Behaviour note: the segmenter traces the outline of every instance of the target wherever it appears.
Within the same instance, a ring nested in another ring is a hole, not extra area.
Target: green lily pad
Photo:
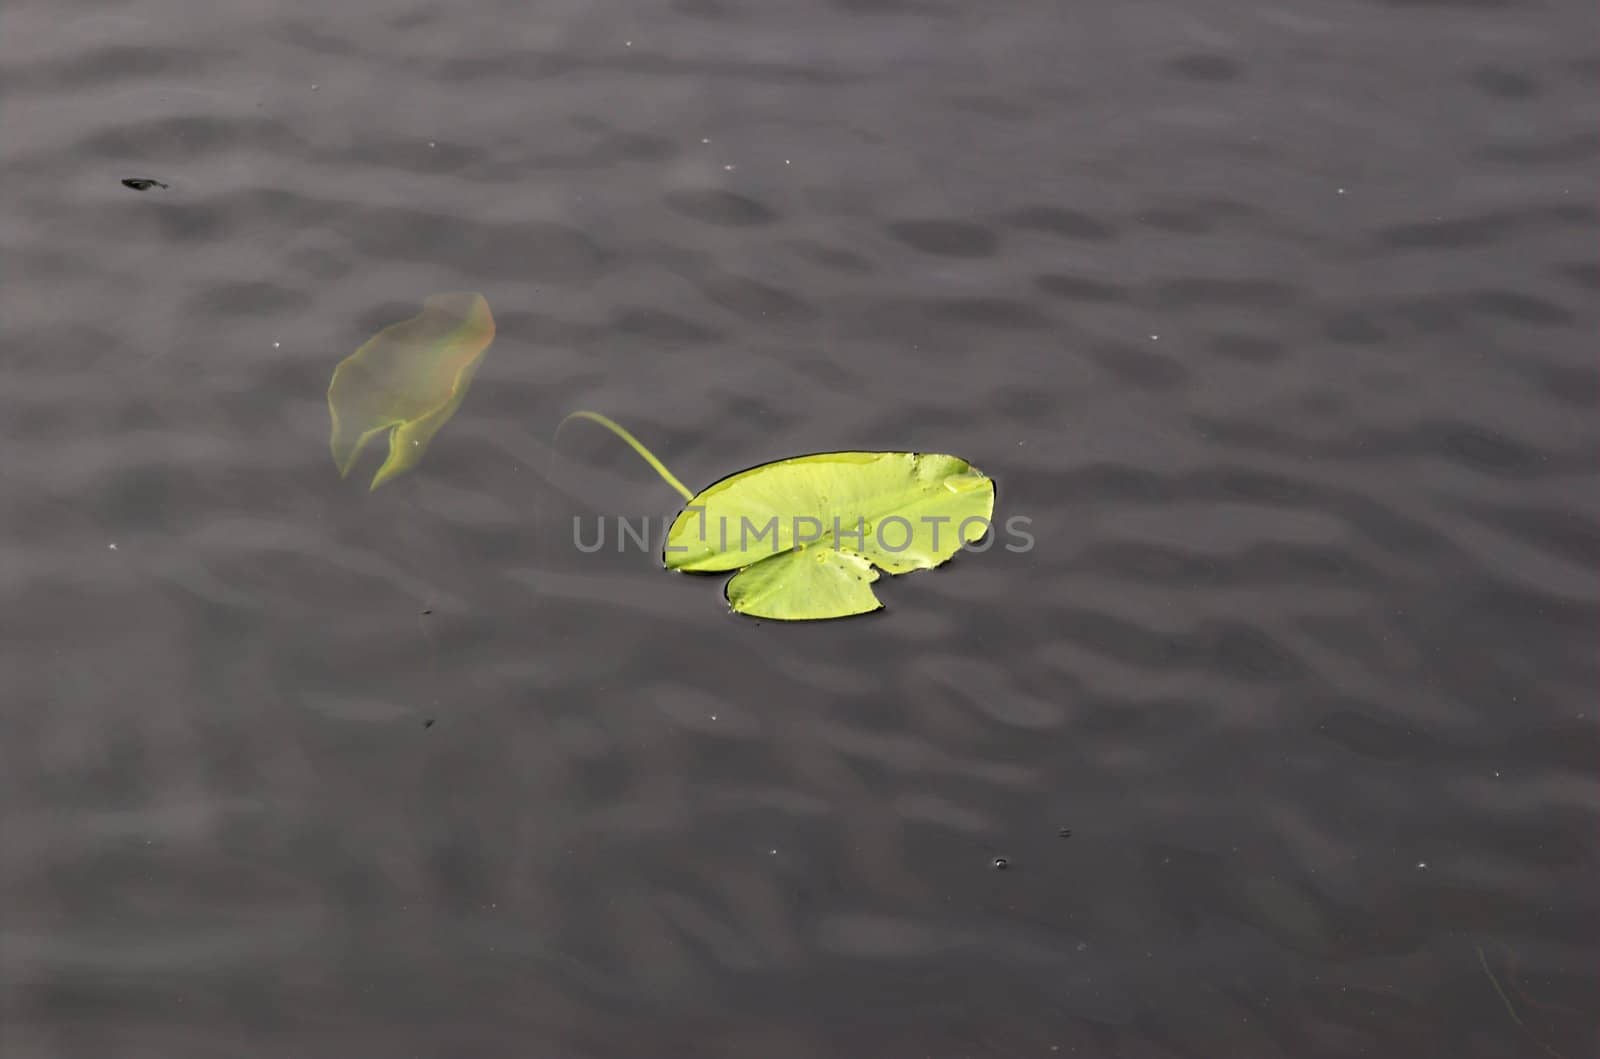
[[[737,572],[727,585],[727,601],[736,613],[777,620],[808,620],[844,617],[878,610],[882,605],[872,588],[881,570],[892,575],[942,565],[967,543],[979,540],[989,531],[994,504],[994,481],[956,456],[905,452],[842,451],[803,456],[763,464],[725,478],[692,495],[630,434],[597,412],[572,413],[602,424],[622,438],[687,499],[668,531],[662,558],[667,569],[689,572]]]
[[[364,446],[379,433],[389,432],[390,452],[371,483],[371,490],[418,464],[434,435],[457,410],[496,330],[486,299],[475,293],[443,293],[427,297],[420,315],[386,327],[336,367],[327,393],[332,425],[330,447],[341,477],[347,476]]]
[[[880,577],[869,560],[851,552],[822,546],[808,546],[771,556],[741,570],[727,583],[726,596],[734,612],[777,620],[798,620],[843,617],[876,611],[883,606],[869,585]]]
[[[995,503],[993,481],[959,457],[934,454],[850,451],[816,454],[763,464],[721,480],[690,499],[668,530],[663,559],[669,569],[704,572],[739,570],[726,589],[730,604],[736,612],[780,620],[831,618],[869,612],[882,606],[870,586],[880,569],[891,574],[938,567],[967,543],[984,537]]]

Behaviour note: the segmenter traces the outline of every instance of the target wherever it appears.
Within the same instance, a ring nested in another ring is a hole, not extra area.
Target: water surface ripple
[[[0,662],[6,692],[0,753],[0,1054],[22,1057],[324,1056],[819,1057],[1594,1055],[1598,564],[1595,175],[1600,47],[1574,5],[1456,2],[967,5],[889,0],[610,3],[76,4],[16,0],[0,16],[6,283],[0,286]],[[1031,518],[1032,550],[962,555],[942,571],[882,581],[883,615],[791,628],[723,614],[718,580],[668,575],[637,551],[577,552],[571,518],[671,516],[677,498],[604,431],[555,423],[581,406],[627,423],[691,486],[781,456],[845,447],[952,451],[996,477],[1002,515]],[[328,456],[325,390],[335,363],[442,290],[483,291],[500,327],[469,397],[416,471],[370,494],[371,464],[341,483]]]

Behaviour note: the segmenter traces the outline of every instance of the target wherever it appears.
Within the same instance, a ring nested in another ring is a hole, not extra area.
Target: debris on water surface
[[[1059,837],[1066,838],[1070,838],[1073,832],[1071,828],[1060,828],[1057,833]]]
[[[126,178],[121,180],[122,185],[137,191],[145,191],[155,188],[168,189],[169,185],[161,181],[149,178]]]
[[[424,728],[429,728],[433,726],[435,722],[432,718],[424,720],[423,725]]]
[[[1009,866],[1009,862],[1007,858],[998,856],[993,859],[993,867],[997,870],[1006,870]]]
[[[1493,971],[1481,946],[1475,946],[1479,961],[1495,992],[1501,1000],[1511,1018],[1527,1037],[1547,1054],[1559,1059],[1567,1058],[1544,1042],[1540,1037],[1536,1036],[1520,1016],[1513,1005],[1510,997]],[[1519,997],[1527,1003],[1549,1010],[1566,1011],[1578,1015],[1577,1011],[1557,1005],[1537,1004],[1516,988],[1514,982],[1508,982]]]

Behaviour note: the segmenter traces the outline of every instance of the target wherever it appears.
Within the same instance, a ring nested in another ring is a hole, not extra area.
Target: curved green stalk
[[[666,483],[680,493],[686,502],[695,496],[662,464],[660,460],[629,432],[614,421],[600,413],[584,410],[571,412],[556,428],[556,436],[566,422],[574,418],[584,418],[595,422],[611,431],[627,444],[651,466]]]

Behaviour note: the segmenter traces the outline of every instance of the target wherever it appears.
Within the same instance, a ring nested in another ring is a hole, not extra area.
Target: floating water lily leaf
[[[691,495],[638,441],[597,412],[573,413],[605,425],[638,451],[687,501],[667,532],[663,558],[668,569],[692,572],[737,572],[727,585],[727,598],[734,612],[780,621],[834,618],[870,612],[882,606],[871,587],[880,570],[893,574],[936,567],[988,531],[994,503],[994,482],[958,456],[901,452],[832,452],[779,460],[739,472]]]
[[[496,329],[485,298],[475,293],[444,293],[427,297],[420,315],[384,328],[336,367],[327,393],[332,424],[330,446],[341,477],[347,476],[363,446],[376,435],[389,431],[390,453],[371,483],[371,490],[417,465],[436,432],[457,411],[485,351],[493,340]]]
[[[736,612],[778,620],[796,620],[842,617],[875,611],[883,606],[869,586],[880,577],[870,561],[854,553],[813,543],[768,557],[741,570],[729,582],[725,591],[731,608]]]

